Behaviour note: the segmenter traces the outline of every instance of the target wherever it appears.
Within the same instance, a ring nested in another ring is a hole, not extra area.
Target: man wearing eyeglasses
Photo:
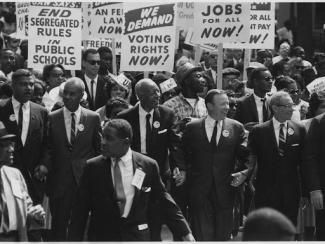
[[[104,89],[105,82],[102,76],[98,75],[100,64],[100,56],[98,52],[94,49],[87,49],[83,54],[82,61],[82,65],[84,70],[84,74],[78,77],[84,81],[85,86],[85,90],[87,94],[87,100],[89,104],[89,109],[94,111],[101,107],[105,105],[107,101],[107,98]]]
[[[250,156],[249,160],[251,168],[257,164],[257,168],[255,186],[256,190],[255,195],[255,204],[256,208],[265,207],[271,207],[281,212],[285,215],[295,224],[297,223],[298,206],[301,195],[301,184],[300,180],[302,175],[301,168],[305,135],[306,135],[304,126],[290,120],[293,112],[293,108],[294,104],[289,94],[284,91],[280,91],[273,94],[270,101],[271,108],[274,114],[273,118],[261,124],[254,126],[249,135],[248,142],[248,146],[250,150]]]

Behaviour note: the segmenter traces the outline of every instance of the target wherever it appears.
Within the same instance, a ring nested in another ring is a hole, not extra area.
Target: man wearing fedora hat
[[[0,241],[28,241],[27,233],[27,229],[37,229],[42,226],[45,214],[43,208],[39,205],[33,206],[33,203],[28,193],[26,184],[24,178],[18,169],[11,167],[9,167],[13,162],[14,143],[16,136],[12,134],[7,134],[1,121],[0,138]]]

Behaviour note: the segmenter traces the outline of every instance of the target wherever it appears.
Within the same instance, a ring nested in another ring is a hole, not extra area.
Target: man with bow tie
[[[69,228],[69,240],[74,241],[81,241],[84,235],[85,228],[89,212],[91,212],[88,234],[88,241],[150,241],[150,227],[148,224],[148,213],[149,207],[152,202],[158,202],[162,213],[168,225],[186,241],[190,241],[194,240],[188,225],[179,208],[166,190],[159,175],[158,165],[156,161],[146,156],[131,150],[130,147],[133,135],[132,129],[129,123],[122,119],[114,119],[107,122],[103,131],[102,143],[102,155],[88,160],[82,177],[77,199],[73,209],[71,222]]]

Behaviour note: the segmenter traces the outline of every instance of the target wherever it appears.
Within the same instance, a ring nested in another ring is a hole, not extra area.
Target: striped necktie
[[[71,113],[71,127],[70,142],[72,146],[74,144],[76,139],[75,126],[75,113]]]
[[[285,124],[281,123],[280,125],[279,138],[279,153],[281,157],[283,157],[285,152],[285,147],[286,141],[285,143],[284,128]]]

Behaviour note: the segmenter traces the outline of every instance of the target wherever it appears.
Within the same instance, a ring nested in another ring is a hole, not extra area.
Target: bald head
[[[68,86],[73,87],[73,88],[78,90],[83,93],[85,91],[85,87],[84,83],[80,78],[76,77],[72,77],[68,79],[65,83],[64,87]]]
[[[159,104],[160,92],[159,88],[155,82],[148,78],[144,78],[139,81],[135,86],[135,90],[136,94],[140,101],[141,106],[148,112],[149,112],[153,109]]]
[[[85,90],[85,86],[83,82],[80,78],[74,77],[72,77],[66,81],[63,91],[63,101],[65,106],[69,111],[73,112],[77,110],[82,99]]]

